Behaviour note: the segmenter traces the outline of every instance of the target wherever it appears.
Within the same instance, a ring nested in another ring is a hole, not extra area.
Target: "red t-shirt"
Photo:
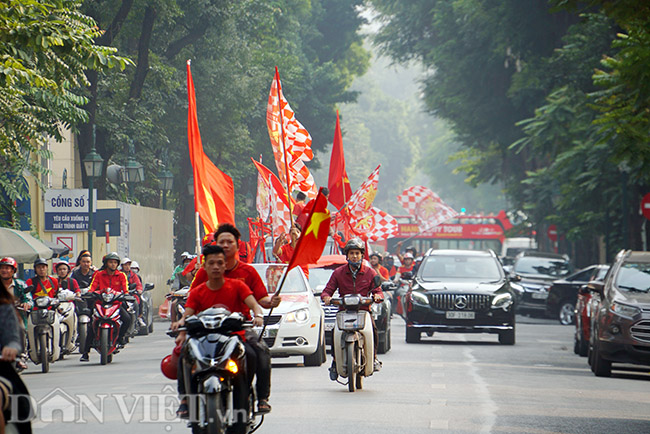
[[[196,314],[218,304],[226,306],[232,312],[240,312],[248,319],[250,319],[250,310],[244,301],[249,295],[253,295],[253,292],[240,280],[225,278],[222,287],[217,290],[212,290],[204,283],[190,290],[185,307],[193,309]]]
[[[251,290],[256,300],[266,297],[268,293],[264,284],[258,273],[256,271],[251,265],[239,261],[235,268],[224,273],[224,277],[243,281]],[[191,289],[195,288],[204,283],[208,280],[207,272],[202,266],[197,272],[195,277],[191,284]]]
[[[385,279],[389,279],[390,277],[388,271],[384,266],[380,265],[379,266],[379,274]]]
[[[407,267],[408,266],[402,265],[403,266],[399,267],[398,271],[401,275],[402,274],[406,272],[412,272],[414,267],[414,263],[411,264],[411,265]]]
[[[32,290],[32,295],[34,298],[39,297],[46,297],[44,296],[55,298],[58,291],[58,284],[55,279],[54,279],[49,276],[41,280],[38,276],[33,277],[35,278],[31,278],[26,281],[26,286]]]

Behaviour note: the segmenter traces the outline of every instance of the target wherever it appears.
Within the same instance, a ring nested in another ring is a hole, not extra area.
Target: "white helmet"
[[[139,271],[140,269],[139,265],[137,261],[132,261],[131,265],[131,269],[134,269]]]
[[[121,264],[122,265],[126,264],[127,263],[132,263],[131,259],[130,259],[127,257],[126,257],[122,259]]]

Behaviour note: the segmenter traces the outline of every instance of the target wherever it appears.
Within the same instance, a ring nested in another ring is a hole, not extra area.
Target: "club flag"
[[[293,110],[283,95],[278,71],[276,66],[275,75],[271,85],[268,101],[266,118],[269,135],[280,180],[291,192],[295,189],[303,192],[311,199],[315,198],[317,191],[315,182],[305,162],[313,159],[313,153],[311,147],[312,139],[309,133],[297,119]]]
[[[268,221],[270,216],[270,190],[269,186],[270,182],[268,179],[265,181],[262,174],[258,173],[257,187],[256,208],[258,212],[259,218],[263,221]],[[262,157],[260,154],[260,165],[262,162]]]
[[[337,114],[336,123],[329,169],[328,187],[330,191],[329,198],[329,202],[336,208],[340,210],[352,196],[351,188],[346,169],[339,118],[339,114],[337,109]]]
[[[288,233],[290,228],[291,216],[289,205],[290,201],[293,205],[293,199],[287,196],[286,191],[277,176],[262,164],[251,158],[260,175],[258,179],[262,181],[269,190],[270,211],[272,222],[274,236],[277,236],[283,232]]]
[[[399,202],[415,219],[419,227],[420,231],[424,232],[431,229],[449,219],[459,215],[456,211],[442,201],[438,195],[426,187],[420,186],[414,186],[406,189],[397,198]]]
[[[314,198],[315,203],[300,236],[293,254],[288,265],[287,272],[297,266],[305,267],[310,264],[316,263],[321,256],[325,246],[329,234],[330,224],[330,213],[327,208],[328,204],[328,200],[324,195],[321,188],[315,200]]]
[[[234,188],[232,180],[229,176],[220,171],[204,153],[198,123],[195,90],[190,67],[190,59],[187,64],[188,112],[188,141],[190,158],[193,169],[195,210],[199,215],[207,231],[212,232],[216,229],[219,223],[235,223]]]
[[[395,236],[398,231],[398,224],[395,218],[374,206],[361,217],[356,218],[354,216],[350,218],[350,225],[352,230],[356,235],[369,242],[373,242],[382,241]]]
[[[358,218],[363,216],[372,208],[375,197],[377,193],[379,176],[380,164],[371,174],[368,178],[354,193],[348,203],[348,214],[353,218]]]

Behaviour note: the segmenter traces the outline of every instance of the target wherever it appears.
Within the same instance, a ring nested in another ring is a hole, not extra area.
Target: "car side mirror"
[[[586,295],[590,293],[589,287],[587,285],[583,285],[579,288],[578,293],[581,295]]]
[[[590,281],[587,285],[587,287],[590,291],[598,294],[603,297],[604,291],[604,282],[600,281]]]

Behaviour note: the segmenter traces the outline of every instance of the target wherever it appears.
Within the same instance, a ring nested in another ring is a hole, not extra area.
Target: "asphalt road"
[[[419,344],[405,344],[404,325],[400,317],[394,317],[392,335],[393,349],[381,358],[385,367],[364,382],[364,390],[349,394],[346,387],[328,380],[329,361],[321,367],[303,367],[300,358],[274,359],[271,404],[274,408],[258,432],[267,433],[303,432],[313,434],[353,433],[357,434],[410,433],[650,433],[650,369],[615,370],[612,378],[597,378],[590,371],[585,360],[572,353],[572,327],[561,326],[553,321],[518,317],[516,346],[499,346],[496,335],[437,334]],[[35,433],[59,434],[150,433],[189,433],[185,424],[173,416],[176,406],[175,383],[161,376],[159,362],[172,349],[172,340],[164,335],[165,323],[157,323],[154,335],[135,338],[108,366],[100,366],[98,353],[91,354],[91,363],[81,364],[76,354],[52,365],[50,373],[42,374],[34,364],[22,375],[38,405],[39,413],[33,424]]]

